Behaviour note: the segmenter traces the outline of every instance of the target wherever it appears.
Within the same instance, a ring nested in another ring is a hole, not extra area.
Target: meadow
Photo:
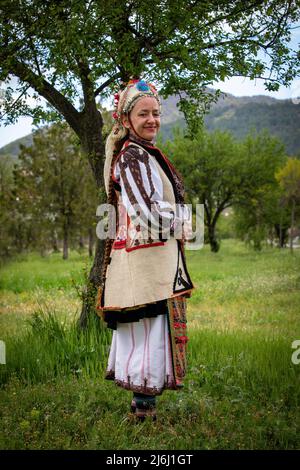
[[[210,253],[208,245],[198,251],[187,251],[187,264],[196,288],[188,302],[188,370],[184,389],[178,392],[166,391],[158,399],[158,421],[134,424],[129,412],[131,394],[103,378],[111,336],[98,317],[91,318],[89,326],[84,332],[77,328],[77,321],[81,308],[81,300],[78,292],[83,285],[91,264],[86,253],[71,252],[69,260],[63,260],[61,254],[52,254],[43,258],[34,253],[23,255],[0,268],[0,338],[6,345],[6,364],[0,364],[0,449],[7,449],[210,449],[300,449],[300,364],[292,363],[293,341],[300,340],[300,249],[291,254],[288,250],[265,246],[261,252],[255,252],[241,242],[234,240],[223,240],[219,253]]]

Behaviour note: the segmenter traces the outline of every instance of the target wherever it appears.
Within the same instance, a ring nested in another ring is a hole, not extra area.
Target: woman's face
[[[157,101],[154,97],[143,97],[138,100],[129,114],[129,118],[124,116],[123,123],[126,127],[131,129],[137,136],[142,138],[146,140],[152,141],[158,133],[160,126],[160,112],[159,105]]]

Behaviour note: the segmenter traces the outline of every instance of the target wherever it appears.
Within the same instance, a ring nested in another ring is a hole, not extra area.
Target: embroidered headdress
[[[108,184],[110,173],[113,155],[120,150],[118,143],[126,137],[128,133],[128,129],[123,126],[122,121],[122,116],[129,113],[140,98],[147,97],[154,97],[161,107],[160,100],[156,89],[154,85],[143,80],[139,79],[131,79],[121,90],[114,95],[114,110],[113,114],[114,124],[112,130],[107,139],[106,143],[105,154],[104,175],[105,189],[108,196]]]

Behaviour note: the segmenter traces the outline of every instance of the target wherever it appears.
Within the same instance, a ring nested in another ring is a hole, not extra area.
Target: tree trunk
[[[40,249],[40,255],[43,259],[46,255],[46,248],[44,244],[41,244]]]
[[[84,250],[84,240],[82,234],[80,234],[79,239],[79,243],[78,241],[79,245],[79,250],[80,252]]]
[[[270,245],[273,249],[274,243],[274,232],[273,228],[270,228],[269,231],[268,235],[270,243]]]
[[[281,249],[283,246],[283,242],[282,233],[283,235],[282,227],[282,223],[280,223],[279,228],[279,245]]]
[[[58,245],[58,240],[56,231],[54,231],[52,235],[52,248],[54,253],[59,253],[60,251]]]
[[[278,246],[279,248],[283,248],[286,246],[287,232],[287,227],[283,226],[283,224],[281,223],[279,224],[275,224],[274,226],[276,235],[278,239]]]
[[[88,249],[89,257],[91,258],[93,255],[93,249],[94,241],[93,230],[90,228],[89,227],[88,234]]]
[[[212,252],[218,252],[220,248],[220,245],[216,237],[216,235],[215,231],[216,225],[214,224],[210,224],[212,225],[208,225],[208,234],[209,242],[211,249]]]
[[[97,288],[100,283],[100,276],[101,272],[102,262],[104,251],[104,240],[96,239],[96,247],[94,260],[93,265],[89,274],[89,277],[83,293],[83,302],[82,309],[79,321],[80,328],[86,327],[88,319],[91,314],[95,314],[95,304],[97,293]]]
[[[68,229],[66,225],[64,226],[63,235],[63,259],[68,259]]]
[[[253,242],[254,250],[257,251],[261,251],[262,247],[262,237],[261,228],[258,222],[255,227],[253,233]]]
[[[99,204],[106,202],[106,195],[104,189],[104,184],[103,175],[105,148],[102,133],[103,121],[99,111],[92,109],[90,113],[83,114],[83,118],[81,130],[82,132],[80,137],[82,148],[88,158],[99,192]],[[90,271],[87,283],[82,294],[83,303],[79,321],[80,328],[86,327],[88,319],[91,315],[95,315],[95,305],[97,293],[97,289],[100,284],[101,276],[102,261],[104,253],[105,242],[96,237],[96,244],[93,265]],[[89,233],[89,254],[92,255],[91,238]]]
[[[293,199],[292,202],[291,219],[290,239],[290,252],[293,253],[293,241],[294,231],[295,213],[295,199]]]

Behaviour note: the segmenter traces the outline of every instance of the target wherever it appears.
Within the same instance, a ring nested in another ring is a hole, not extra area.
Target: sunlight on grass
[[[43,306],[57,311],[63,316],[72,317],[80,314],[82,303],[78,296],[73,284],[81,286],[85,284],[85,272],[90,269],[91,260],[86,256],[71,252],[70,259],[64,261],[59,253],[43,258],[35,254],[28,255],[10,263],[1,269],[0,294],[0,327],[2,338],[6,335],[16,334],[26,327],[25,320],[33,314],[36,309]]]

